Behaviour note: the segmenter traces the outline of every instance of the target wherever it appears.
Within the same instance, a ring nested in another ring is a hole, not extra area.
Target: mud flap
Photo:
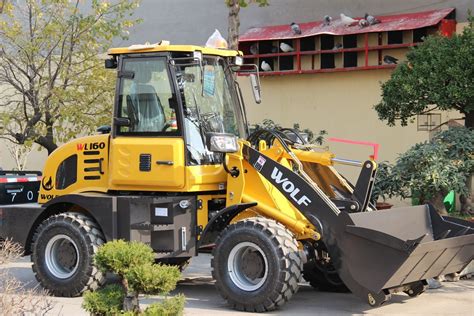
[[[352,292],[374,306],[382,305],[393,292],[404,291],[414,296],[423,291],[426,284],[424,280],[444,274],[461,271],[474,257],[474,224],[460,220],[453,220],[439,216],[435,210],[426,205],[369,212],[351,213],[341,212],[320,189],[311,185],[296,173],[250,147],[246,145],[243,150],[244,157],[253,167],[285,196],[320,232],[341,279]]]

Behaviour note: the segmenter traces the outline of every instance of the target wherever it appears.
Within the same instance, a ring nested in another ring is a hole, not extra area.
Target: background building
[[[264,118],[269,118],[284,126],[292,126],[295,122],[314,131],[327,130],[330,137],[336,137],[377,142],[381,144],[380,160],[394,160],[398,154],[409,148],[412,144],[428,139],[430,133],[417,131],[416,124],[411,124],[407,127],[389,127],[383,122],[379,121],[373,107],[380,99],[380,83],[389,79],[392,69],[279,76],[262,77],[263,101],[260,105],[254,104],[247,78],[243,77],[239,78],[247,101],[249,121],[253,123],[261,122]],[[407,0],[395,1],[373,0],[337,0],[325,1],[303,0],[294,1],[282,0],[269,0],[271,6],[263,8],[253,5],[241,10],[241,34],[251,27],[306,22],[321,20],[326,14],[337,18],[340,13],[356,17],[368,12],[374,15],[387,15],[447,8],[451,7],[456,9],[457,30],[461,30],[466,21],[468,9],[474,10],[474,2],[470,0],[423,0],[415,1]],[[143,0],[135,15],[143,19],[143,23],[133,28],[128,41],[116,41],[115,46],[127,46],[134,43],[155,42],[164,39],[169,40],[173,43],[204,44],[214,29],[219,29],[225,37],[227,30],[227,20],[228,10],[223,0]],[[357,159],[366,159],[371,149],[338,144],[330,144],[332,150],[342,157]],[[28,161],[28,169],[42,169],[46,153],[33,152]],[[0,167],[7,169],[15,166],[4,144],[0,142]],[[442,121],[460,117],[459,113],[442,113]],[[356,176],[357,170],[351,170],[347,173],[352,177]]]

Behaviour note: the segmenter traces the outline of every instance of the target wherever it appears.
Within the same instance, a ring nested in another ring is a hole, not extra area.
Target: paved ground
[[[389,304],[376,309],[370,308],[367,304],[351,294],[326,293],[315,291],[307,284],[302,284],[298,293],[280,310],[265,315],[335,315],[366,314],[379,315],[383,314],[414,315],[461,315],[465,316],[474,315],[474,279],[452,283],[444,282],[442,288],[435,290],[429,290],[418,298],[413,299],[403,294],[393,295]],[[210,276],[209,256],[205,255],[193,259],[192,264],[184,271],[184,280],[178,285],[177,292],[184,293],[187,299],[185,315],[230,315],[241,314],[227,308],[225,302],[216,291]],[[53,298],[58,303],[50,315],[87,315],[81,308],[82,298]],[[28,258],[24,258],[7,266],[10,272],[23,282],[27,282],[29,288],[37,285],[31,270],[31,265]],[[143,302],[147,303],[152,302],[157,299],[152,297]],[[252,315],[249,313],[242,313],[242,315]]]

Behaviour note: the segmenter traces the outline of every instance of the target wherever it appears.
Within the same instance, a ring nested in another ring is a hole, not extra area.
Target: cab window
[[[174,99],[168,72],[166,58],[162,57],[155,57],[153,58],[132,58],[124,59],[122,69],[127,75],[122,77],[120,86],[118,116],[122,118],[128,118],[130,122],[129,126],[120,126],[117,134],[136,134],[140,135],[147,134],[178,134],[178,128],[176,116],[176,102],[173,102]]]

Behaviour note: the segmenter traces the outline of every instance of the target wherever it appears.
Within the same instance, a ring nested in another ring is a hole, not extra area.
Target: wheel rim
[[[268,261],[262,249],[256,244],[249,242],[244,242],[236,245],[231,251],[228,258],[228,270],[230,278],[237,287],[245,291],[253,291],[259,289],[266,281],[268,274]]]
[[[76,244],[69,236],[62,234],[55,236],[48,241],[45,250],[45,260],[46,266],[50,273],[57,278],[62,279],[66,279],[72,276],[77,271],[79,263],[79,252]]]

